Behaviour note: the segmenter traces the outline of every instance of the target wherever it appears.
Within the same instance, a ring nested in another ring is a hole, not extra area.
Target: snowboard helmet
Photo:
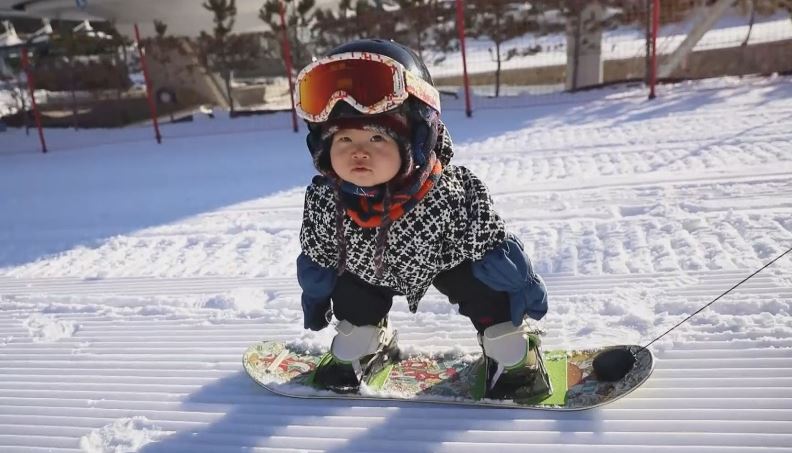
[[[309,131],[306,140],[317,170],[324,174],[331,171],[329,151],[332,136],[327,132],[341,121],[369,121],[382,124],[385,116],[402,116],[406,118],[409,134],[407,138],[408,146],[400,146],[401,151],[410,153],[408,160],[418,169],[426,165],[438,139],[440,105],[439,94],[433,83],[430,73],[421,59],[413,50],[392,40],[376,39],[361,39],[344,44],[329,51],[325,56],[310,64],[300,72],[295,93],[295,103],[297,112],[306,122]]]

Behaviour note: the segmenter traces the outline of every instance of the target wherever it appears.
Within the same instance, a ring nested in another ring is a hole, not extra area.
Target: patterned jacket
[[[444,166],[441,178],[417,205],[394,222],[389,228],[384,258],[384,271],[381,277],[377,277],[374,263],[376,228],[362,228],[348,216],[344,216],[344,233],[347,244],[347,256],[346,269],[370,284],[388,287],[407,297],[410,311],[415,312],[420,301],[438,274],[454,267],[466,260],[476,261],[482,259],[486,253],[503,243],[507,236],[503,220],[493,209],[492,201],[485,184],[467,168],[450,164],[453,153],[452,142],[445,132],[434,151]],[[325,178],[318,175],[306,191],[303,221],[300,238],[303,253],[321,267],[335,269],[338,263],[338,248],[336,243],[335,218],[336,213],[334,191]]]

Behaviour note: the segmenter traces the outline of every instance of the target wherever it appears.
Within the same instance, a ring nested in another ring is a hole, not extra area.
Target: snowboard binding
[[[483,397],[492,399],[541,400],[551,395],[553,390],[541,351],[541,340],[537,333],[529,331],[526,326],[514,327],[510,321],[491,326],[478,336],[483,350],[485,385]]]
[[[374,386],[381,385],[381,381],[388,376],[383,376],[393,363],[399,361],[400,352],[397,343],[397,332],[388,325],[386,318],[377,325],[356,326],[345,320],[340,321],[336,326],[337,333],[332,342],[330,350],[322,359],[315,370],[312,383],[317,387],[341,393],[354,393],[359,391],[361,383]]]

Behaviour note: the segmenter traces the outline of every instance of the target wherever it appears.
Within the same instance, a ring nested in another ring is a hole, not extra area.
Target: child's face
[[[389,181],[397,175],[401,166],[401,159],[397,143],[387,134],[371,131],[355,129],[341,129],[333,135],[330,151],[331,166],[336,174],[343,180],[362,187],[372,187]]]

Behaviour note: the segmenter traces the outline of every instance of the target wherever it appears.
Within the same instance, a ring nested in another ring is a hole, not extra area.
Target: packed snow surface
[[[264,338],[299,342],[318,349],[326,347],[333,332],[304,332],[295,267],[304,191],[313,173],[302,132],[291,133],[288,114],[238,119],[196,119],[195,123],[163,125],[164,144],[156,145],[150,127],[92,131],[46,130],[50,153],[40,154],[36,134],[13,129],[0,136],[0,452],[451,451],[655,452],[792,452],[792,252],[650,347],[658,358],[656,372],[641,389],[603,409],[565,414],[518,410],[464,408],[413,403],[290,399],[272,395],[249,380],[241,369],[241,354],[250,343]],[[615,87],[581,93],[506,100],[474,99],[475,116],[466,119],[458,100],[446,99],[444,116],[456,144],[455,164],[468,166],[489,185],[496,206],[512,231],[521,237],[550,291],[550,311],[543,322],[546,349],[648,342],[792,246],[792,77],[709,80],[660,87],[657,100],[648,101],[643,87]],[[473,326],[433,289],[413,316],[402,298],[396,298],[391,318],[406,351],[477,351]]]

